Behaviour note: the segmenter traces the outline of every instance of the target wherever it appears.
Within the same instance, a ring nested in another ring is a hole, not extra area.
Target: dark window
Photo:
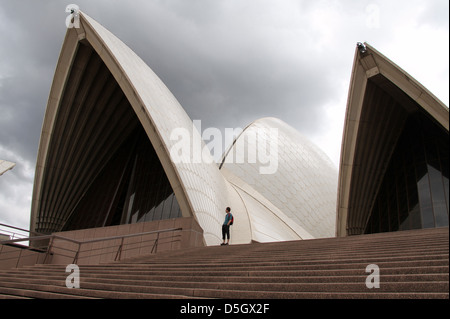
[[[175,196],[167,177],[154,149],[144,131],[141,129],[135,155],[135,164],[133,170],[132,178],[128,187],[127,203],[125,207],[126,215],[121,223],[132,223],[181,217],[181,213],[178,205],[172,205],[176,200]]]
[[[449,200],[448,169],[449,163],[448,134],[425,115],[418,112],[408,118],[404,131],[400,137],[387,169],[372,210],[371,216],[366,227],[366,233],[371,233],[448,226]]]
[[[181,212],[175,196],[167,177],[154,149],[145,132],[142,128],[138,128],[123,144],[91,185],[66,224],[65,230],[71,230],[141,222],[181,217]]]

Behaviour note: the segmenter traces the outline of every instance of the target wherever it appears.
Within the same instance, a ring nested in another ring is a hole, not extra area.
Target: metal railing
[[[43,235],[43,234],[31,231],[21,228],[13,226],[0,223],[0,235],[6,236],[11,240],[22,238],[27,238],[31,235]]]
[[[87,245],[96,243],[120,240],[120,244],[114,244],[111,246],[97,248],[84,251],[91,253],[83,258],[89,258],[114,253],[108,249],[117,246],[115,253],[114,261],[120,261],[124,251],[135,249],[145,250],[146,248],[152,246],[150,254],[156,253],[158,249],[158,245],[164,240],[169,239],[166,243],[172,243],[176,241],[180,241],[181,234],[174,235],[173,232],[177,232],[182,231],[182,228],[173,228],[168,229],[130,234],[106,237],[87,240],[78,240],[57,235],[41,235],[32,237],[15,239],[0,241],[0,261],[7,260],[4,255],[12,252],[3,252],[3,247],[9,246],[15,246],[19,243],[25,241],[33,242],[34,241],[48,241],[47,245],[40,247],[34,247],[22,246],[19,252],[19,256],[11,258],[17,258],[16,267],[19,265],[23,250],[30,250],[40,254],[45,254],[42,264],[48,263],[50,258],[57,255],[68,258],[73,258],[71,263],[76,264],[79,260],[83,245]],[[139,247],[123,248],[128,245],[132,246],[137,243],[126,243],[126,239],[141,236],[151,235],[155,233],[156,237],[143,241],[139,242]],[[77,246],[76,250],[66,247],[59,247],[55,245],[59,242],[65,242],[71,243]],[[168,237],[161,237],[161,234],[172,232],[172,236]],[[101,252],[97,254],[91,254],[97,250]],[[39,255],[35,263],[39,263]],[[72,255],[66,255],[67,252],[72,253]],[[148,241],[149,245],[146,244]]]

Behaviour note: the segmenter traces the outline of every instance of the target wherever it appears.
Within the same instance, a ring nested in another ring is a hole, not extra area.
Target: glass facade
[[[73,230],[158,220],[182,217],[179,205],[162,166],[152,145],[145,132],[140,125],[135,125],[138,127],[117,150],[91,184],[69,219],[63,230]]]
[[[131,171],[125,203],[122,218],[122,224],[158,220],[181,217],[179,205],[161,164],[146,134],[142,133],[139,137],[134,154],[130,163]]]
[[[364,233],[372,233],[449,226],[449,153],[448,134],[425,115],[418,112],[408,118],[384,177]]]

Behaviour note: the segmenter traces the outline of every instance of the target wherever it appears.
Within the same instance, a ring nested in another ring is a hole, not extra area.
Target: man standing
[[[220,245],[227,245],[229,244],[230,234],[230,226],[232,223],[233,217],[230,211],[231,211],[230,207],[227,207],[226,209],[226,213],[225,220],[222,226],[222,231],[223,243]],[[227,237],[227,242],[226,240]]]

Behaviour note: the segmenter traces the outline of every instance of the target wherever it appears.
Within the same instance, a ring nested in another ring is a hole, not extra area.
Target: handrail
[[[182,228],[172,228],[170,229],[160,230],[130,234],[126,235],[112,236],[87,240],[78,240],[58,235],[44,235],[18,239],[12,240],[0,241],[0,244],[7,244],[14,243],[22,241],[26,241],[43,240],[53,238],[64,240],[78,244],[83,244],[111,240],[126,238],[139,236],[157,233],[161,233],[175,231],[182,230]]]
[[[18,238],[22,238],[33,235],[34,236],[38,235],[42,235],[44,234],[40,233],[21,228],[6,224],[0,223],[0,234],[8,236],[11,239]],[[24,233],[29,233],[27,234],[29,235],[25,234]]]
[[[31,231],[17,227],[1,223],[0,222],[0,226],[2,226],[6,227],[11,228],[25,232],[27,232],[31,234],[35,234],[42,235],[41,233]]]
[[[81,250],[81,246],[84,244],[106,241],[121,239],[121,242],[119,246],[114,261],[120,260],[120,259],[123,248],[124,243],[124,239],[134,237],[153,234],[157,234],[157,238],[151,240],[155,240],[152,249],[150,253],[157,252],[157,247],[159,240],[159,235],[162,233],[177,231],[181,231],[183,228],[171,228],[169,229],[152,231],[130,234],[105,237],[86,240],[78,240],[58,235],[43,235],[17,239],[0,241],[0,245],[11,244],[17,243],[23,241],[32,241],[45,240],[49,239],[49,243],[44,251],[46,254],[43,263],[45,264],[48,258],[52,253],[53,244],[55,239],[57,239],[70,242],[79,245],[72,263],[76,263],[78,259]],[[17,266],[21,257],[21,252],[19,255],[19,259],[17,262]],[[70,251],[75,252],[74,250],[66,249]],[[0,252],[1,255],[1,249]]]
[[[56,237],[56,235],[42,235],[40,236],[36,236],[32,237],[22,238],[12,240],[8,240],[0,241],[0,244],[10,244],[17,243],[23,241],[28,241],[43,240],[48,239],[54,237]],[[60,239],[69,239],[64,237]]]

